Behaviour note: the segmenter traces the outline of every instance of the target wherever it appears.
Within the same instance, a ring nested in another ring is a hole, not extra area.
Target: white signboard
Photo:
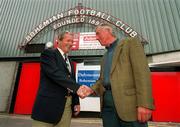
[[[106,47],[102,46],[101,45],[97,39],[96,40],[96,36],[95,32],[87,32],[85,33],[80,33],[79,42],[79,49],[103,49]]]
[[[95,32],[86,32],[84,33],[74,33],[73,45],[71,49],[71,50],[86,49],[106,49],[104,48],[106,47],[102,46],[101,45],[97,39],[96,40],[96,36]]]
[[[84,63],[79,63],[78,65],[77,63],[76,70],[76,81],[82,85],[92,86],[96,81],[99,77],[100,67],[99,65],[91,65],[85,66]],[[100,98],[98,97],[93,97],[89,96],[84,99],[80,99],[81,111],[89,111],[100,112]]]

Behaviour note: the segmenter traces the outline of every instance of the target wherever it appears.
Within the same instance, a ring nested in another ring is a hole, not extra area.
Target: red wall
[[[31,114],[32,110],[32,109],[36,95],[39,86],[40,76],[40,64],[38,63],[23,63],[21,72],[20,77],[20,79],[17,93],[15,105],[14,112],[16,114]],[[73,63],[76,68],[76,64],[74,61]]]
[[[16,114],[31,114],[32,110],[32,106],[33,106],[36,95],[38,89],[40,76],[40,64],[38,63],[23,63],[22,67],[22,71],[21,71],[19,84],[17,93],[15,105],[14,112]]]
[[[180,72],[151,72],[152,76],[152,82],[154,101],[156,109],[153,112],[152,120],[155,121],[161,121],[180,122]],[[40,64],[38,63],[24,63],[22,67],[22,71],[21,72],[19,85],[15,104],[14,113],[19,114],[31,114],[32,109],[37,91],[38,90],[40,74]],[[74,65],[76,65],[75,62]]]
[[[154,100],[156,109],[155,110],[153,113],[152,121],[165,121],[176,122],[180,122],[180,72],[152,72],[152,76],[153,92]]]

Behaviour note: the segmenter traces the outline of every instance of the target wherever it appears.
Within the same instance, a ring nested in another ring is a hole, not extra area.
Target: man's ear
[[[59,39],[57,43],[59,45],[61,45],[61,41]]]

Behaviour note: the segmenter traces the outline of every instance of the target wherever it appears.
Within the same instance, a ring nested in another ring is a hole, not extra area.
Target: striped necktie
[[[71,74],[71,67],[67,54],[64,54],[65,61],[68,69]]]

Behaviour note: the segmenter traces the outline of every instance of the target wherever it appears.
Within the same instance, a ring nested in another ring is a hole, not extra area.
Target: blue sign
[[[89,87],[93,85],[99,77],[100,75],[100,71],[98,70],[78,70],[78,74],[77,79],[79,80],[77,80],[79,84],[84,85],[90,86]]]

